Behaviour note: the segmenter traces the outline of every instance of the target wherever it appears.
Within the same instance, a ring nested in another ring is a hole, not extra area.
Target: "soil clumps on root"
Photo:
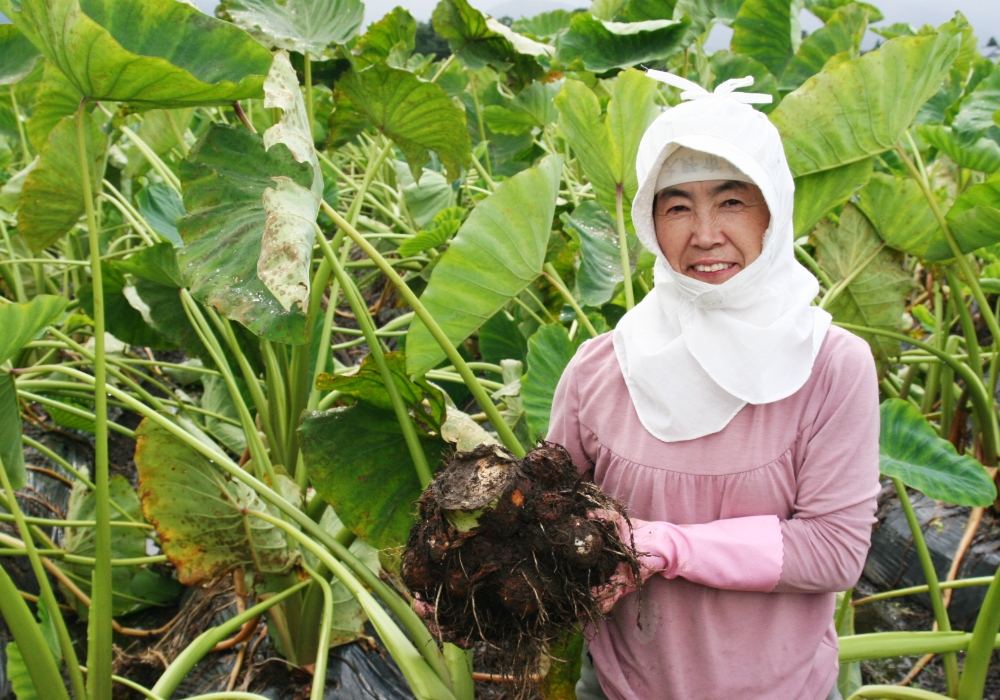
[[[440,640],[468,648],[480,640],[491,647],[497,668],[489,670],[512,677],[523,685],[538,668],[539,659],[552,642],[579,624],[596,623],[603,615],[592,589],[606,585],[623,566],[637,583],[640,579],[638,558],[632,544],[623,542],[615,522],[587,516],[597,510],[625,515],[624,506],[592,484],[583,481],[565,449],[558,444],[542,442],[521,461],[499,445],[481,445],[471,452],[456,452],[419,500],[419,519],[411,531],[402,562],[402,577],[417,599],[416,607]]]

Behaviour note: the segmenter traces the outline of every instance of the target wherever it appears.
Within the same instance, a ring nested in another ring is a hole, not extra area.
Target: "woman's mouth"
[[[736,266],[736,263],[728,262],[729,263],[722,262],[717,263],[707,264],[698,264],[692,265],[692,269],[700,273],[712,273],[727,270]]]

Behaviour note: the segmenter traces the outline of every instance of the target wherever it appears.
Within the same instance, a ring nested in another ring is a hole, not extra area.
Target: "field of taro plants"
[[[450,452],[498,442],[520,458],[546,431],[554,387],[580,343],[608,330],[651,289],[653,256],[639,248],[630,214],[638,139],[657,114],[680,100],[678,91],[644,77],[643,66],[670,70],[706,87],[749,74],[774,103],[760,106],[780,131],[795,179],[796,255],[821,281],[817,304],[870,343],[878,364],[882,401],[880,529],[895,518],[904,530],[896,573],[843,594],[837,612],[844,698],[1000,698],[1000,581],[996,558],[966,554],[1000,548],[995,517],[1000,353],[1000,72],[996,48],[959,14],[941,26],[886,25],[876,6],[839,0],[596,0],[591,8],[500,22],[460,0],[441,0],[426,26],[399,7],[364,29],[361,0],[224,0],[212,17],[176,0],[0,0],[0,139],[0,696],[19,700],[219,698],[501,698],[510,690],[488,673],[490,651],[439,644],[399,580],[400,556],[422,491]],[[571,629],[539,662],[533,697],[573,698],[582,637]],[[730,49],[706,53],[705,39],[718,23],[733,28]],[[798,19],[803,7],[825,24],[804,37]],[[949,549],[934,544],[946,523],[958,529]],[[953,595],[972,611],[955,623]],[[861,51],[868,30],[880,36],[876,49]]]

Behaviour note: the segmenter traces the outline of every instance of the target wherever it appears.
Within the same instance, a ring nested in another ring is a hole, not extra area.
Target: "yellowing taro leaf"
[[[893,148],[922,105],[937,92],[959,52],[961,41],[954,33],[942,32],[935,35],[895,38],[861,57],[827,67],[786,96],[769,117],[781,134],[790,169],[796,177],[858,161]]]
[[[247,515],[247,511],[265,511],[277,516],[277,511],[263,502],[253,491],[243,484],[232,480],[202,456],[162,427],[147,418],[137,427],[135,460],[139,475],[139,495],[145,517],[156,528],[164,552],[177,569],[180,583],[192,585],[238,566],[252,569],[260,574],[275,574],[289,572],[299,556],[287,547],[283,533],[272,525]]]
[[[897,331],[900,327],[907,297],[913,288],[912,277],[902,265],[902,255],[888,248],[879,249],[883,244],[875,229],[858,208],[849,203],[844,208],[837,228],[826,219],[817,227],[813,236],[819,264],[835,283],[853,275],[851,282],[827,308],[836,321],[862,326]],[[858,333],[870,343],[881,374],[886,370],[888,359],[899,355],[899,342],[884,337]]]
[[[256,274],[287,312],[297,302],[305,309],[308,302],[312,248],[315,237],[315,223],[323,190],[323,181],[296,75],[289,61],[287,52],[281,51],[276,56],[264,85],[265,107],[282,109],[282,119],[263,134],[265,150],[278,143],[284,144],[298,163],[308,163],[313,167],[311,189],[306,189],[287,177],[274,177],[275,188],[268,187],[263,194],[265,224]]]

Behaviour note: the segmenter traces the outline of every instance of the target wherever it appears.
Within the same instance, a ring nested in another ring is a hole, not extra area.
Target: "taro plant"
[[[796,254],[821,282],[817,303],[872,345],[883,394],[882,472],[898,492],[927,581],[937,630],[853,635],[853,595],[846,591],[837,612],[844,697],[944,697],[926,690],[862,686],[857,660],[943,653],[948,697],[981,698],[1000,622],[1000,578],[957,580],[958,564],[996,493],[1000,262],[1000,70],[961,15],[939,27],[872,27],[885,41],[863,54],[860,39],[882,16],[866,2],[807,2],[824,26],[803,39],[793,3],[780,0],[693,3],[595,2],[589,11],[547,13],[505,25],[459,0],[441,0],[431,22],[452,51],[445,59],[418,53],[414,17],[399,7],[361,32],[362,4],[356,0],[225,0],[213,19],[175,0],[0,0],[0,9],[14,24],[0,26],[0,418],[2,556],[26,558],[40,589],[33,597],[0,568],[0,611],[15,641],[7,647],[7,670],[19,698],[110,698],[114,682],[153,698],[175,697],[192,670],[217,648],[242,647],[225,697],[264,697],[233,689],[261,618],[273,649],[312,674],[310,697],[323,697],[329,647],[361,638],[368,620],[418,698],[468,700],[474,696],[471,653],[438,641],[417,615],[399,578],[401,548],[415,519],[414,503],[450,451],[499,442],[518,458],[546,433],[554,386],[581,343],[611,328],[652,287],[652,256],[640,251],[631,223],[635,152],[644,128],[679,95],[641,75],[643,66],[670,70],[709,88],[747,74],[775,103],[762,106],[782,133],[796,183]],[[237,596],[235,616],[188,641],[146,685],[112,673],[112,635],[155,640],[171,627],[146,628],[134,613],[173,602],[183,588],[230,580]],[[935,571],[907,490],[974,509],[950,574]],[[547,697],[571,697],[579,636],[554,644],[541,692]],[[990,586],[973,632],[951,632],[946,603],[952,587]],[[30,486],[55,474],[70,492],[65,512],[39,511]],[[46,436],[60,432],[94,444],[94,462],[82,466],[56,450]],[[134,449],[136,488],[109,467],[110,436]],[[734,28],[730,49],[707,54],[704,41],[718,22]],[[86,645],[74,637],[73,618],[87,619]]]

